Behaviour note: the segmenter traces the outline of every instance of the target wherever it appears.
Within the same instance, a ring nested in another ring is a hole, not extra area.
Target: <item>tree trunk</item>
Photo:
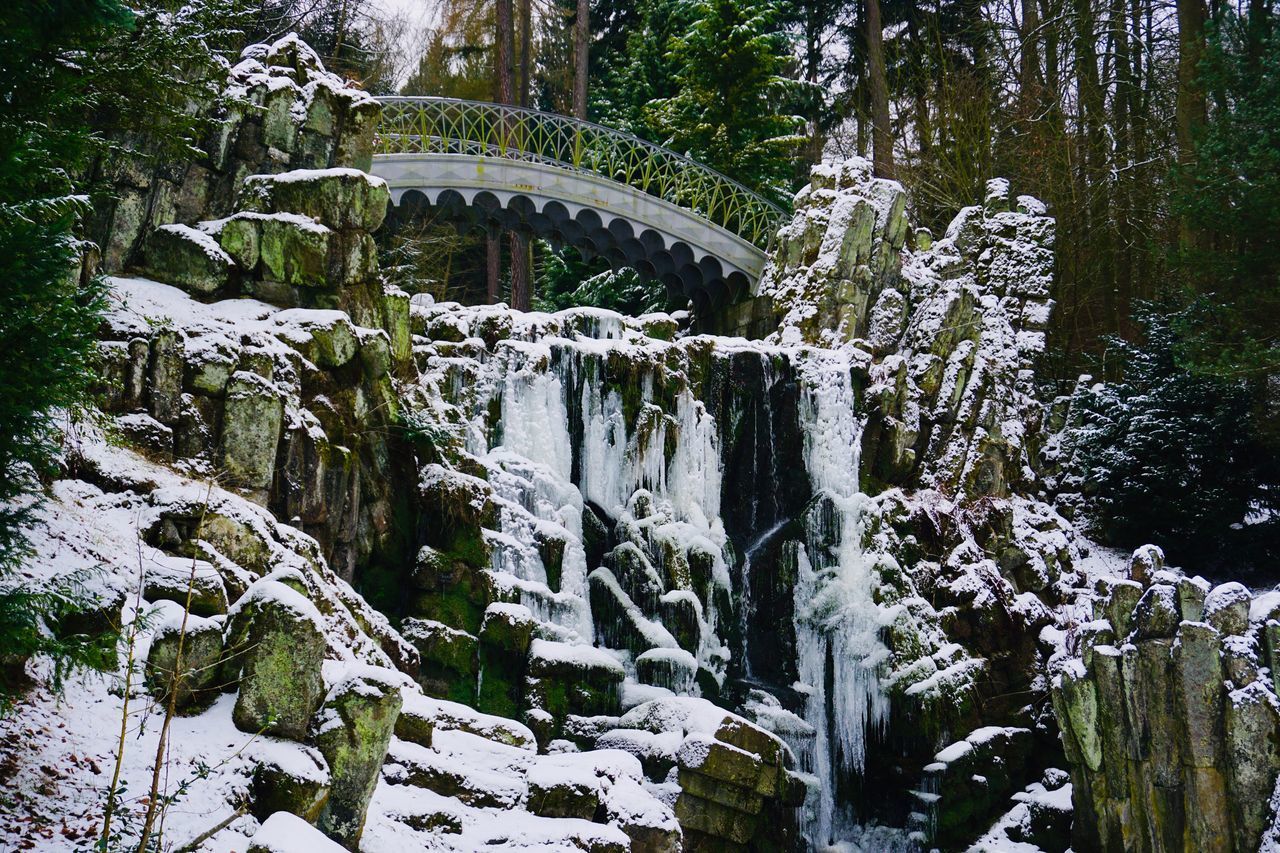
[[[590,29],[589,24],[590,0],[578,0],[574,28],[574,73],[573,96],[573,115],[580,119],[587,119],[587,91]]]
[[[1113,119],[1112,135],[1114,140],[1114,166],[1116,177],[1115,195],[1112,207],[1116,235],[1114,259],[1114,277],[1119,328],[1126,334],[1131,312],[1132,288],[1132,258],[1134,239],[1131,218],[1134,177],[1131,113],[1135,83],[1130,56],[1130,46],[1126,0],[1112,0],[1108,24],[1114,40],[1114,72],[1115,86],[1112,115]]]
[[[511,305],[515,310],[528,311],[531,306],[530,246],[528,236],[514,230],[510,235]]]
[[[1206,120],[1206,99],[1203,87],[1198,79],[1198,67],[1205,50],[1205,9],[1203,0],[1177,0],[1176,7],[1179,32],[1178,83],[1176,107],[1176,124],[1179,160],[1183,164],[1191,162],[1194,156],[1195,139]]]
[[[519,63],[520,73],[517,103],[523,107],[530,107],[532,60],[532,19],[531,0],[520,0],[520,28]]]
[[[496,102],[504,104],[514,104],[514,39],[513,6],[512,0],[496,0],[495,62],[497,66],[495,76],[497,85]]]
[[[506,104],[514,104],[516,98],[514,53],[515,41],[515,30],[513,12],[513,0],[497,0],[496,23],[497,101]],[[525,238],[513,232],[510,236],[511,260],[510,269],[512,306],[519,309],[528,307],[527,251],[517,251]],[[488,259],[490,274],[489,288],[491,299],[494,295],[496,278],[495,267],[499,265],[500,251],[500,238],[494,235],[491,239]],[[507,128],[509,132],[515,128]]]
[[[1022,18],[1019,78],[1019,96],[1023,106],[1023,116],[1029,119],[1035,117],[1040,103],[1039,80],[1039,53],[1038,46],[1041,35],[1037,0],[1021,0]]]
[[[895,178],[888,98],[888,88],[883,47],[883,36],[879,0],[865,0],[868,73],[872,106],[872,144],[874,173],[880,177]]]
[[[491,231],[486,238],[486,264],[487,286],[487,300],[490,305],[500,301],[501,249],[500,235],[495,231]]]
[[[912,81],[911,86],[914,102],[915,135],[918,144],[920,162],[929,162],[933,145],[933,127],[930,109],[928,86],[929,76],[926,72],[921,56],[927,49],[919,27],[920,10],[913,0],[908,16],[907,22],[909,43],[917,55],[911,66]]]
[[[1101,332],[1116,332],[1120,329],[1119,307],[1116,296],[1112,262],[1111,241],[1114,226],[1110,220],[1110,195],[1112,191],[1105,128],[1105,93],[1101,85],[1098,67],[1096,21],[1092,0],[1074,0],[1076,84],[1078,93],[1081,134],[1081,155],[1079,159],[1078,185],[1085,200],[1085,233],[1090,235],[1086,265],[1093,273],[1093,284],[1102,299],[1103,315]]]
[[[808,97],[812,103],[809,116],[809,135],[802,179],[808,174],[808,166],[821,162],[825,140],[822,125],[823,97],[818,88],[820,76],[821,50],[821,23],[816,1],[805,5],[805,46],[804,51],[805,81],[811,86]]]

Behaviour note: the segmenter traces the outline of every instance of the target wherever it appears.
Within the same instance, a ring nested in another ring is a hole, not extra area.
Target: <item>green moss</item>
[[[357,590],[364,599],[374,608],[391,617],[402,615],[404,600],[402,584],[403,572],[399,569],[377,562],[365,567],[360,575]]]
[[[420,592],[412,600],[408,608],[413,615],[435,620],[471,633],[479,631],[487,601],[477,595],[477,591],[470,587],[459,584],[442,589]]]
[[[331,698],[323,713],[325,723],[315,739],[331,770],[330,796],[319,819],[319,829],[351,849],[357,849],[368,805],[379,775],[401,705],[400,692],[390,686],[368,678],[349,683],[347,690]]]

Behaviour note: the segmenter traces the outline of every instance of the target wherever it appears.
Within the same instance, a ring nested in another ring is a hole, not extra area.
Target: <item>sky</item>
[[[400,53],[407,58],[411,58],[419,45],[422,32],[437,16],[440,6],[439,0],[373,0],[372,6],[389,19],[402,16],[409,22],[399,45]],[[402,66],[402,76],[407,77],[413,66],[414,62],[404,62]],[[397,84],[405,82],[401,79]]]

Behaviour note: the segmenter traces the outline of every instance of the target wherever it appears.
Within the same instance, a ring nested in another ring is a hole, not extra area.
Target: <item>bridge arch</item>
[[[602,257],[614,268],[632,267],[645,277],[662,282],[676,301],[691,300],[701,309],[715,308],[746,293],[762,272],[767,245],[784,213],[780,208],[715,171],[664,148],[602,126],[557,115],[502,105],[449,99],[385,97],[372,172],[387,180],[395,206],[439,208],[460,225],[518,230],[582,252],[587,258]]]

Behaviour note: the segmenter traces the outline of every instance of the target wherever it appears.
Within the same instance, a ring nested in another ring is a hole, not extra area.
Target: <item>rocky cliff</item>
[[[94,607],[75,626],[124,625],[127,639],[110,686],[76,681],[62,705],[39,686],[4,723],[17,796],[2,807],[44,838],[92,838],[120,744],[111,734],[134,713],[141,748],[127,747],[120,774],[132,792],[147,785],[166,705],[177,709],[167,762],[168,842],[262,850],[358,849],[805,850],[846,843],[883,851],[1023,844],[1075,849],[1246,849],[1270,827],[1276,721],[1269,600],[1179,576],[1144,551],[1121,580],[1055,510],[1041,471],[1046,434],[1032,374],[1051,306],[1053,223],[1040,203],[992,180],[982,204],[962,210],[940,240],[909,226],[902,187],[873,177],[865,160],[816,167],[752,297],[718,318],[576,309],[550,314],[410,301],[382,283],[372,236],[386,212],[387,187],[356,169],[372,149],[374,103],[329,77],[308,49],[292,38],[250,49],[228,75],[228,100],[247,100],[199,163],[179,169],[186,207],[152,203],[175,192],[168,177],[135,181],[150,214],[117,222],[107,255],[136,275],[111,279],[113,305],[102,331],[104,421],[71,430],[66,468],[34,530],[33,583],[93,572]],[[39,767],[75,780],[52,810]],[[755,339],[698,334],[700,327],[755,331]]]
[[[1150,546],[1135,553],[1127,578],[1104,578],[1097,583],[1091,611],[1073,630],[1068,654],[1056,660],[1052,696],[1074,782],[1074,842],[1081,849],[1236,851],[1257,850],[1266,833],[1275,841],[1273,786],[1280,769],[1280,708],[1273,676],[1280,630],[1280,599],[1273,591],[1256,597],[1235,581],[1214,587],[1204,580],[1164,566],[1161,552]]]

